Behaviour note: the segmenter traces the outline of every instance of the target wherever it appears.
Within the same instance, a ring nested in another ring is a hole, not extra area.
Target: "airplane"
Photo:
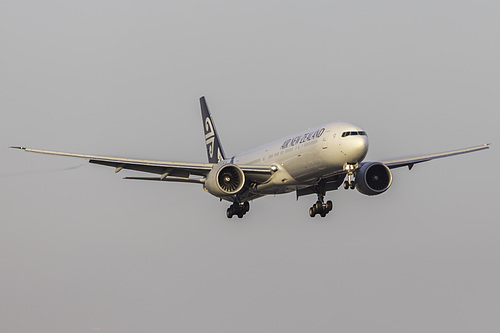
[[[391,169],[405,167],[412,169],[414,165],[440,158],[448,157],[488,149],[490,144],[487,144],[440,153],[381,161],[364,161],[369,147],[367,133],[357,125],[347,122],[331,122],[293,134],[248,151],[228,157],[224,151],[212,117],[208,108],[205,97],[201,97],[200,102],[208,163],[187,163],[79,154],[28,148],[21,146],[9,147],[29,152],[87,159],[91,163],[115,168],[115,174],[125,169],[159,175],[155,177],[124,177],[124,179],[169,182],[194,183],[202,185],[205,191],[218,198],[232,203],[225,213],[228,218],[235,216],[242,218],[250,209],[250,201],[264,196],[296,192],[297,199],[302,196],[316,194],[318,199],[309,209],[310,218],[320,214],[323,218],[334,208],[331,200],[324,202],[326,192],[336,190],[343,185],[345,189],[356,189],[361,193],[369,196],[380,195],[389,189],[393,180]]]

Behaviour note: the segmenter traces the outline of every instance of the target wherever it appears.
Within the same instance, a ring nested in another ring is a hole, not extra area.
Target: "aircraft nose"
[[[349,142],[348,146],[349,146],[348,152],[347,154],[350,161],[348,162],[353,163],[361,162],[366,156],[368,151],[368,147],[369,145],[367,136],[363,135],[364,136],[357,136],[349,138]]]

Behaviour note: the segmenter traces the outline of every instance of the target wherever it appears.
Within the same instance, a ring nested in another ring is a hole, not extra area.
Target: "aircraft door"
[[[323,135],[323,143],[322,147],[323,149],[327,149],[328,147],[328,141],[330,134],[330,130],[327,130]]]

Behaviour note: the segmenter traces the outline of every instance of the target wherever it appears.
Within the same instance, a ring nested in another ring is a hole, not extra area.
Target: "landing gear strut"
[[[318,199],[316,203],[309,209],[309,213],[310,217],[315,217],[318,213],[321,217],[325,217],[333,208],[333,204],[330,200],[325,203],[324,201],[324,197],[326,193],[325,187],[325,183],[324,182],[320,182],[316,187],[315,185],[315,192],[317,193]]]
[[[350,164],[346,164],[345,166],[344,164],[344,170],[347,171],[347,179],[344,183],[344,189],[355,189],[356,184],[354,178],[354,170],[358,169],[357,168],[357,164],[355,165]]]
[[[232,218],[234,214],[238,216],[238,218],[241,218],[249,211],[250,207],[248,200],[241,204],[235,201],[227,210],[226,215],[228,218]]]

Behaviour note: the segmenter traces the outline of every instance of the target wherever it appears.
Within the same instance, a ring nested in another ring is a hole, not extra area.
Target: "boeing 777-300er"
[[[193,183],[202,185],[205,190],[214,196],[232,203],[225,214],[231,219],[235,214],[241,219],[250,209],[249,201],[268,195],[296,192],[297,197],[312,194],[317,194],[317,200],[308,211],[311,217],[318,215],[325,217],[333,208],[332,201],[323,201],[327,191],[337,190],[342,184],[345,189],[356,189],[363,194],[371,196],[383,193],[392,185],[392,169],[406,166],[410,169],[416,164],[436,159],[488,149],[489,144],[440,153],[382,161],[364,162],[368,149],[368,136],[362,128],[347,122],[331,122],[286,137],[243,153],[229,157],[226,156],[204,97],[200,97],[200,101],[205,140],[209,163],[186,163],[78,154],[19,147],[12,147],[30,152],[88,159],[90,163],[113,167],[116,173],[124,169],[156,174],[156,177],[125,177],[124,179]]]

